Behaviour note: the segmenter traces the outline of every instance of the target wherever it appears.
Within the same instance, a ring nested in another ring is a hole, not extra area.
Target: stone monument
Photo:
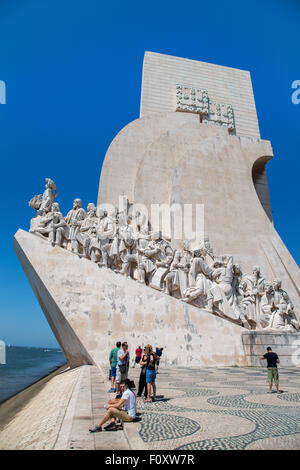
[[[140,343],[164,347],[164,358],[167,363],[192,366],[259,365],[259,357],[270,343],[275,346],[283,364],[291,364],[293,346],[299,336],[299,269],[274,228],[265,167],[273,155],[270,141],[261,140],[249,72],[181,58],[146,52],[144,60],[140,118],[127,125],[110,144],[102,168],[97,205],[90,203],[85,211],[78,197],[65,217],[60,211],[55,182],[48,177],[43,195],[34,196],[29,204],[36,212],[28,232],[19,230],[15,236],[15,250],[51,327],[71,367],[87,364],[106,362],[110,349],[117,340],[127,340],[133,349]]]

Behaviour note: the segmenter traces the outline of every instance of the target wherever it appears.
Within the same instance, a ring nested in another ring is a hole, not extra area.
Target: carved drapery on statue
[[[93,203],[88,203],[87,212],[81,207],[81,200],[76,198],[70,211],[63,217],[58,203],[53,201],[57,194],[55,183],[47,177],[44,195],[34,196],[28,204],[38,212],[31,222],[30,232],[49,240],[52,245],[57,245],[123,275],[128,276],[140,282],[212,313],[249,329],[298,331],[300,327],[295,315],[293,305],[287,292],[282,289],[280,280],[275,280],[271,283],[266,281],[261,274],[259,267],[255,266],[251,274],[243,275],[241,267],[235,264],[232,255],[215,256],[208,238],[204,239],[199,247],[191,250],[188,240],[183,240],[182,249],[175,250],[168,240],[164,239],[161,232],[153,232],[149,222],[144,220],[141,224],[140,214],[133,216],[128,214],[128,204],[122,213],[116,209],[111,217],[103,208],[97,209]]]

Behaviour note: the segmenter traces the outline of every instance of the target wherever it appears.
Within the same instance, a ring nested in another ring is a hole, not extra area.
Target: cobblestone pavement
[[[203,449],[300,449],[300,369],[280,368],[280,388],[283,393],[279,395],[275,393],[267,394],[266,368],[207,368],[195,369],[183,368],[165,369],[162,365],[156,380],[158,398],[155,403],[145,403],[144,398],[137,398],[137,407],[139,423],[135,425],[142,446],[152,450],[165,449],[198,450]],[[138,387],[139,367],[130,369],[129,377],[133,379]]]

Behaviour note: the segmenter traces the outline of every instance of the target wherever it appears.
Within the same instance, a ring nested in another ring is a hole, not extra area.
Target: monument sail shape
[[[291,360],[291,345],[299,331],[299,270],[274,228],[265,168],[272,155],[271,142],[261,140],[249,72],[181,58],[145,52],[141,101],[141,116],[121,130],[109,147],[102,167],[97,208],[91,202],[85,211],[77,197],[68,214],[64,217],[55,198],[57,194],[54,181],[47,177],[44,195],[33,197],[29,205],[38,212],[31,222],[30,234],[19,230],[15,237],[16,251],[47,318],[71,366],[88,363],[105,361],[110,348],[117,339],[124,338],[129,342],[161,345],[165,347],[165,357],[171,364],[208,365],[256,364],[265,344],[278,341],[287,365]],[[195,230],[195,211],[203,207],[204,222],[201,231]],[[155,218],[153,208],[160,210],[163,218]]]

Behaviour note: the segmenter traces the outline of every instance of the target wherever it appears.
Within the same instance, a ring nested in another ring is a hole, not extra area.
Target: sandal
[[[89,431],[90,433],[101,432],[102,432],[102,427],[97,425],[95,426],[93,427],[95,428],[90,428]]]

